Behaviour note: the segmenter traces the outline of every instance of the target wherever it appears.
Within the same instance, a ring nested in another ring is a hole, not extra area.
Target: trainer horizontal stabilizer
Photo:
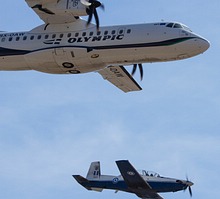
[[[88,182],[90,181],[80,175],[73,175],[72,175],[74,179],[75,177],[75,180],[85,188],[88,190],[93,190],[91,188],[86,186],[86,184],[90,183]]]

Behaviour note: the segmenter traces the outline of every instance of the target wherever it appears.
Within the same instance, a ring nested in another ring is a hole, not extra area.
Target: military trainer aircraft
[[[163,62],[168,61],[179,60],[192,57],[202,53],[208,49],[210,45],[207,40],[191,31],[188,27],[180,23],[172,22],[163,22],[142,24],[110,26],[100,27],[99,18],[97,12],[97,8],[104,8],[103,4],[96,0],[26,0],[27,3],[45,23],[27,32],[0,32],[0,70],[5,71],[33,70],[53,74],[75,74],[93,72],[98,72],[104,78],[125,92],[142,90],[140,86],[132,76],[139,67],[141,79],[143,78],[143,68],[142,63]],[[133,69],[130,75],[124,67],[124,65],[133,65]],[[80,16],[88,16],[88,21],[81,19]],[[96,24],[91,23],[93,16],[95,20]]]
[[[128,160],[120,160],[115,162],[120,170],[121,175],[117,176],[107,175],[101,175],[100,162],[92,162],[90,167],[86,178],[79,175],[73,175],[77,182],[87,189],[89,190],[100,191],[100,192],[104,189],[109,189],[117,191],[122,191],[136,194],[138,197],[148,199],[163,199],[158,193],[167,192],[173,192],[189,189],[190,196],[192,196],[192,192],[191,187],[194,184],[188,180],[182,180],[164,177],[163,177],[156,173],[143,170],[141,174],[132,166]]]

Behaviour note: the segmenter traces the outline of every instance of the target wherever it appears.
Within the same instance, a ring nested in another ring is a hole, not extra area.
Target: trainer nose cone
[[[189,186],[192,186],[194,183],[190,181],[188,181],[185,183]]]

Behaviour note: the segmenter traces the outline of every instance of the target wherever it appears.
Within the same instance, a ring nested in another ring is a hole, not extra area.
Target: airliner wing
[[[25,0],[26,2],[36,13],[46,24],[54,24],[69,23],[74,22],[78,19],[77,15],[76,17],[70,12],[61,12],[62,8],[68,6],[68,2],[67,0],[67,4],[60,0]]]
[[[116,161],[116,163],[119,169],[122,176],[123,176],[124,180],[128,187],[131,192],[135,193],[138,197],[148,199],[164,199],[154,191],[150,186],[140,175],[136,170],[130,163],[129,161],[125,160],[119,160],[121,161]]]
[[[120,89],[125,92],[138,91],[142,90],[142,89],[129,73],[127,71],[123,66],[108,66],[110,67],[106,67],[106,68],[99,71],[98,71],[102,76],[102,77],[110,82]]]

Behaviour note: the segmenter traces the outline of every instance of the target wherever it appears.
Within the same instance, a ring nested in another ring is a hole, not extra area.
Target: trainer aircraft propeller
[[[140,73],[140,78],[143,79],[143,64],[148,63],[174,61],[185,59],[204,53],[210,46],[209,42],[204,38],[193,32],[184,24],[173,21],[125,25],[100,26],[100,23],[97,11],[98,8],[104,9],[104,5],[99,0],[25,0],[28,5],[42,20],[43,24],[29,31],[17,32],[0,32],[0,71],[10,71],[33,70],[53,74],[79,74],[91,72],[97,72],[106,80],[125,92],[138,91],[142,90],[141,86],[137,83],[133,76],[138,67]],[[130,75],[124,66],[134,66]],[[83,20],[80,16],[88,16],[88,20]],[[95,24],[91,23],[94,16]]]

